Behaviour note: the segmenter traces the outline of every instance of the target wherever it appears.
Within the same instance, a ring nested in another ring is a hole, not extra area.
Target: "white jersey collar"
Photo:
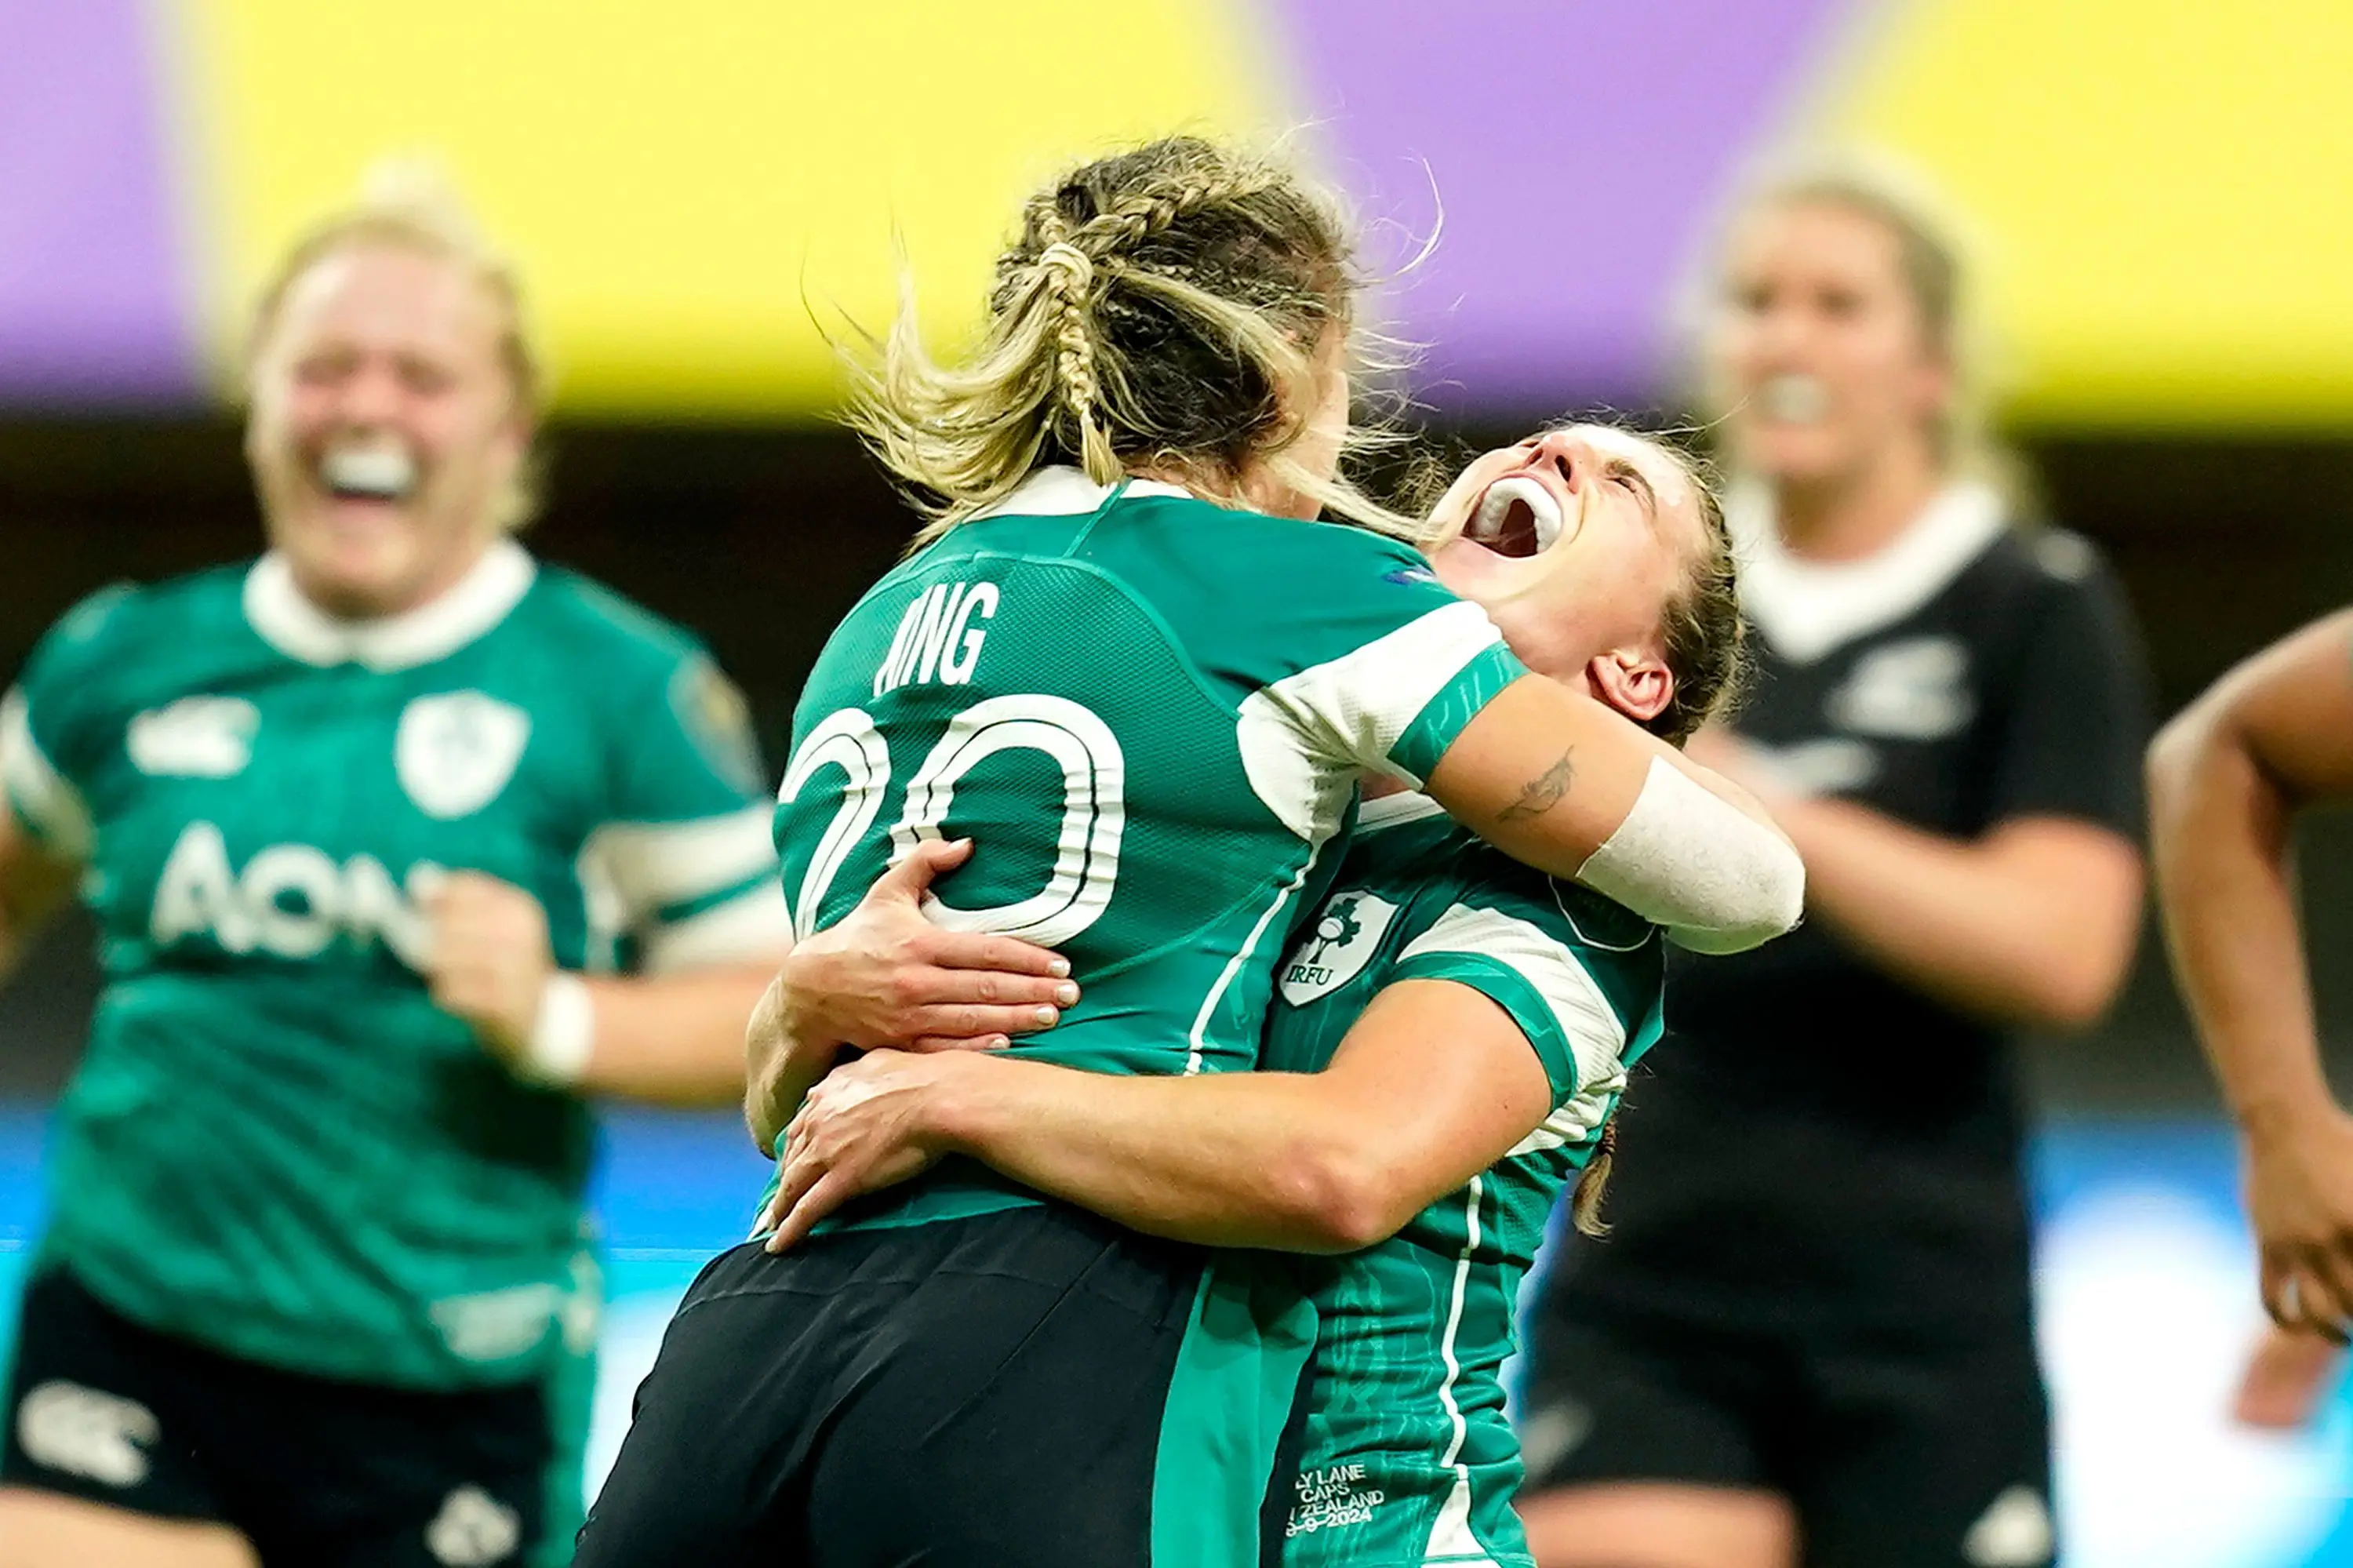
[[[512,539],[501,538],[459,581],[426,604],[400,614],[366,620],[343,620],[326,614],[301,593],[285,557],[274,551],[265,555],[248,572],[243,592],[243,609],[253,630],[277,651],[299,662],[322,667],[353,662],[378,672],[408,669],[443,659],[499,626],[530,588],[538,569],[531,556]]]
[[[1819,563],[1796,556],[1781,543],[1769,494],[1760,485],[1739,484],[1726,499],[1727,520],[1739,555],[1742,604],[1748,619],[1781,655],[1795,663],[1810,663],[1862,634],[1893,624],[1923,607],[2002,535],[2008,510],[1993,487],[1978,482],[1956,482],[1939,492],[1899,536],[1868,557],[1850,562]]]
[[[1053,465],[1034,471],[1006,497],[973,514],[971,521],[996,516],[1051,516],[1084,514],[1101,507],[1115,487],[1098,484],[1075,466]],[[1134,478],[1125,482],[1125,493],[1131,496],[1161,496],[1191,498],[1191,493],[1177,485]]]

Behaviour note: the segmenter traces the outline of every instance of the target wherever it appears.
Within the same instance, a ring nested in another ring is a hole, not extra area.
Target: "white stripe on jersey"
[[[642,972],[657,973],[714,966],[779,959],[792,944],[790,915],[778,883],[770,878],[741,895],[678,922],[655,926],[648,931],[641,955]]]
[[[91,852],[95,832],[89,810],[79,792],[56,770],[30,732],[27,704],[19,691],[12,689],[0,701],[0,783],[58,858],[86,862]]]
[[[1472,1257],[1480,1238],[1479,1213],[1484,1178],[1473,1176],[1466,1190],[1466,1241],[1457,1259],[1449,1313],[1440,1349],[1446,1373],[1439,1393],[1451,1427],[1451,1438],[1440,1464],[1455,1471],[1455,1481],[1435,1520],[1423,1554],[1423,1561],[1493,1566],[1491,1558],[1471,1530],[1471,1482],[1469,1467],[1458,1461],[1467,1436],[1467,1423],[1453,1392],[1461,1374],[1457,1343]]]
[[[1620,1071],[1620,1058],[1628,1041],[1626,1029],[1599,987],[1570,948],[1532,923],[1492,909],[1456,904],[1402,949],[1398,962],[1424,954],[1452,953],[1488,959],[1502,963],[1528,982],[1545,1001],[1575,1054],[1578,1092]]]
[[[1320,847],[1308,854],[1293,877],[1278,893],[1256,922],[1240,948],[1230,959],[1205,997],[1189,1033],[1186,1075],[1198,1075],[1203,1068],[1207,1029],[1220,1001],[1277,914],[1303,886],[1320,858]]]
[[[618,924],[631,928],[655,917],[661,908],[718,893],[776,867],[769,807],[757,804],[722,815],[669,823],[607,822],[590,834],[581,856],[583,878],[602,884],[617,900]]]
[[[1290,830],[1313,844],[1335,832],[1361,769],[1389,773],[1419,787],[1389,759],[1390,752],[1430,701],[1477,655],[1501,641],[1501,634],[1476,605],[1460,601],[1429,613],[1337,659],[1301,671],[1253,694],[1240,705],[1237,738],[1251,789]]]

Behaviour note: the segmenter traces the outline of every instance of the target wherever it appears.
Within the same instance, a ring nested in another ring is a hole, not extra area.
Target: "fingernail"
[[[1071,966],[1068,960],[1057,958],[1050,966],[1050,972],[1057,978],[1066,978],[1071,973]]]
[[[1009,1048],[1011,1042],[1006,1035],[992,1036],[984,1045],[985,1050],[1002,1050]]]
[[[1039,1024],[1050,1026],[1058,1021],[1059,1014],[1057,1009],[1048,1006],[1040,1006],[1034,1011],[1033,1017]]]
[[[1057,1001],[1064,1007],[1076,1005],[1080,999],[1080,991],[1075,983],[1065,982],[1058,987],[1055,993]]]

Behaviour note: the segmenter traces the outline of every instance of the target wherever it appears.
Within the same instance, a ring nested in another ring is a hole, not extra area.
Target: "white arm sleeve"
[[[1662,758],[1653,759],[1633,808],[1606,842],[1588,858],[1576,880],[1663,927],[1677,945],[1700,953],[1731,953],[1752,948],[1794,927],[1803,911],[1804,869],[1798,853],[1779,834],[1712,792]]]

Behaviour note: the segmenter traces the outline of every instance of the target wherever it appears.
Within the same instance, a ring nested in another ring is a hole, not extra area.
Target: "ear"
[[[1672,700],[1675,687],[1673,673],[1656,654],[1637,649],[1616,649],[1599,655],[1589,662],[1585,672],[1593,694],[1607,705],[1639,723],[1646,723],[1663,712]]]

